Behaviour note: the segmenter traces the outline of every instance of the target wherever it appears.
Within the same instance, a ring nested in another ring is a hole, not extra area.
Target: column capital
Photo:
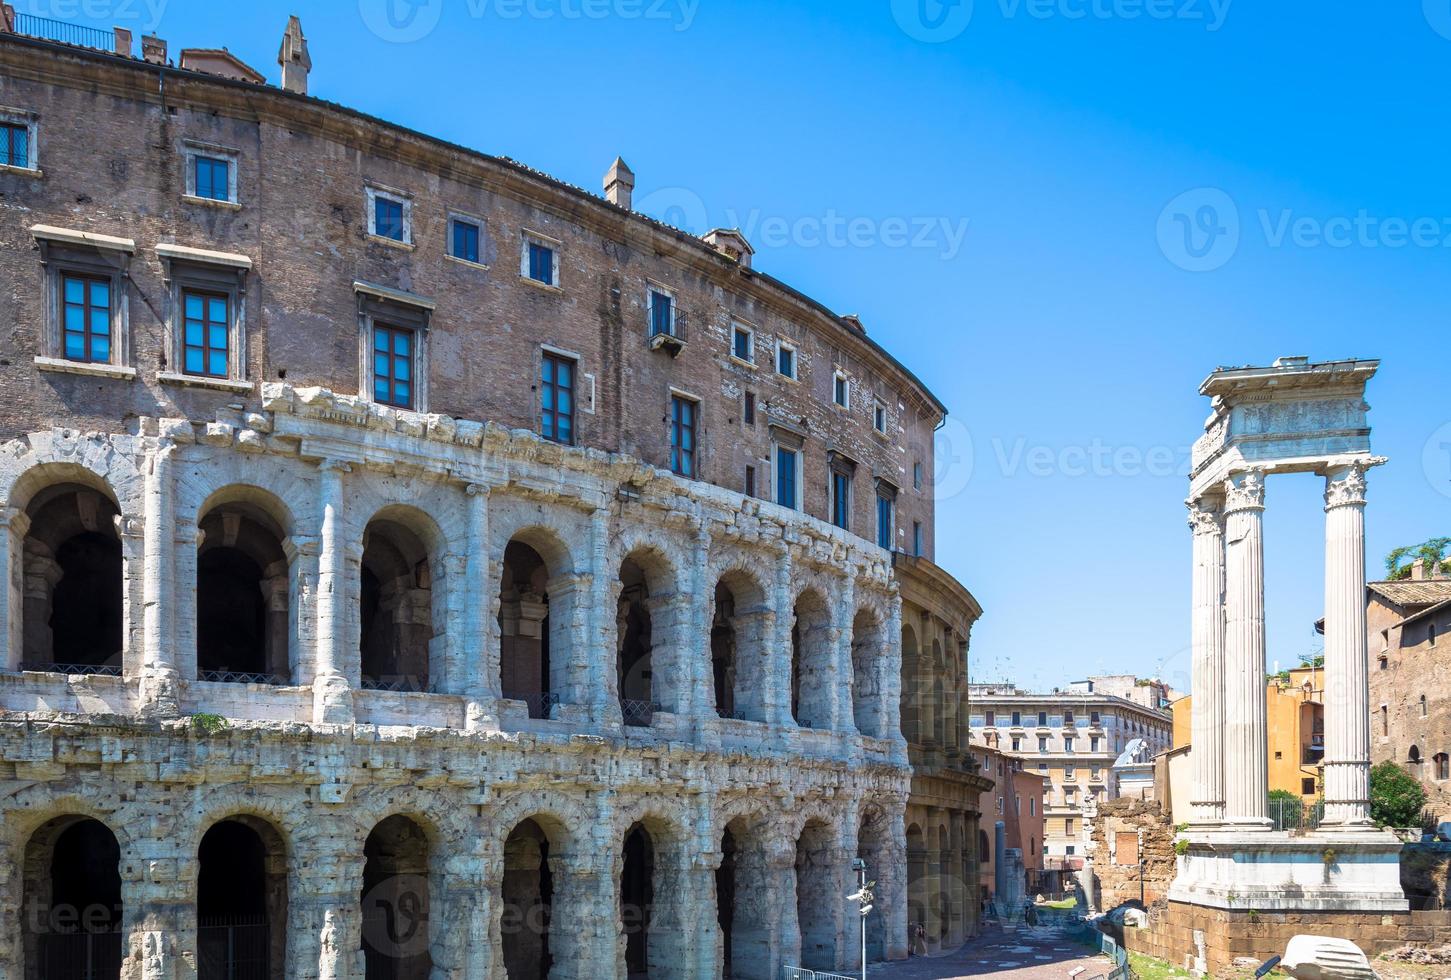
[[[1223,534],[1224,500],[1216,496],[1204,496],[1192,499],[1185,501],[1189,511],[1188,524],[1195,536]]]
[[[321,473],[333,473],[344,474],[352,472],[352,463],[336,458],[328,457],[321,459],[318,463],[318,468]]]
[[[1367,484],[1366,475],[1369,469],[1382,464],[1387,461],[1385,457],[1375,457],[1332,468],[1325,473],[1326,487],[1325,499],[1327,512],[1336,508],[1349,506],[1362,507],[1367,503]]]
[[[1266,471],[1262,469],[1251,469],[1246,471],[1230,474],[1224,485],[1224,514],[1229,514],[1247,511],[1262,511],[1265,507],[1265,483]]]

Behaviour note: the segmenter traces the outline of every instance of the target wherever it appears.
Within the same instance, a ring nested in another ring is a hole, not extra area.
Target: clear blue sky
[[[637,203],[683,223],[746,224],[759,249],[757,264],[842,312],[859,312],[872,334],[919,374],[954,412],[945,436],[965,461],[944,474],[936,552],[987,610],[973,637],[974,676],[1048,687],[1095,671],[1155,673],[1187,686],[1190,540],[1184,520],[1183,458],[1209,410],[1196,386],[1217,364],[1264,364],[1281,355],[1383,358],[1370,392],[1376,447],[1393,461],[1372,475],[1371,569],[1390,548],[1451,531],[1451,416],[1446,390],[1451,339],[1451,181],[1447,181],[1451,0],[1381,4],[1318,0],[978,0],[946,8],[935,0],[396,0],[391,20],[383,0],[217,4],[168,0],[155,26],[172,47],[225,45],[273,79],[286,14],[299,13],[311,45],[312,93],[490,153],[507,155],[594,191],[616,153],[638,172]],[[1268,520],[1270,659],[1290,663],[1315,645],[1310,624],[1321,614],[1323,553],[1319,481],[1304,477],[1271,481]],[[17,0],[17,9],[82,22],[150,27],[146,0],[88,0],[94,19],[74,0]],[[1094,447],[1131,455],[1094,466]]]

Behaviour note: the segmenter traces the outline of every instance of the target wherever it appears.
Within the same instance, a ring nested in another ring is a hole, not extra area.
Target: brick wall
[[[1121,798],[1101,805],[1093,829],[1093,871],[1098,880],[1100,909],[1110,910],[1130,901],[1139,901],[1141,893],[1140,882],[1142,877],[1144,901],[1149,905],[1159,902],[1167,893],[1176,873],[1173,828],[1157,802],[1126,798]],[[1141,871],[1140,860],[1146,863]]]

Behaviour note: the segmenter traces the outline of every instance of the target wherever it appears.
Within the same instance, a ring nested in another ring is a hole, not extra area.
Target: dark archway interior
[[[199,980],[281,980],[285,940],[286,891],[285,860],[276,831],[249,817],[219,821],[207,831],[198,849],[197,912]]]
[[[548,572],[545,562],[538,552],[527,544],[513,541],[505,548],[498,619],[501,639],[501,688],[505,698],[526,702],[531,718],[548,718],[553,704],[553,693],[550,658],[550,610],[547,590]]]
[[[432,972],[430,920],[429,847],[427,837],[419,826],[408,818],[397,814],[380,822],[370,833],[364,847],[365,860],[361,904],[363,919],[362,940],[367,980],[427,980]]]
[[[643,571],[635,561],[628,559],[622,564],[620,576],[621,590],[617,608],[617,623],[619,646],[617,660],[619,693],[626,725],[648,726],[652,719],[653,687],[652,656],[652,622],[646,603],[650,595]]]
[[[797,843],[795,864],[798,920],[801,934],[801,966],[811,970],[831,970],[835,964],[835,923],[831,910],[838,904],[834,878],[836,869],[833,859],[834,850],[829,829],[824,824],[812,821],[806,825]]]
[[[868,881],[877,883],[872,911],[867,915],[864,925],[866,932],[866,953],[868,962],[882,961],[885,956],[885,903],[881,885],[889,869],[890,852],[888,848],[889,836],[886,818],[877,812],[869,812],[863,819],[858,838],[857,856],[866,863],[866,877]]]
[[[718,715],[724,718],[735,717],[735,688],[737,672],[737,638],[734,623],[736,600],[730,588],[723,582],[716,585],[715,594],[715,609],[711,634],[711,649],[715,704]]]
[[[120,669],[123,640],[123,568],[121,543],[115,526],[119,511],[108,497],[88,487],[62,483],[37,492],[25,510],[31,522],[24,542],[23,663],[38,670],[59,664]]]
[[[503,908],[501,924],[504,963],[509,980],[546,980],[553,963],[550,947],[550,929],[553,899],[553,881],[549,866],[550,845],[547,835],[534,820],[525,820],[512,831],[505,845],[505,869],[503,885]]]
[[[722,859],[715,877],[718,924],[722,934],[724,959],[723,976],[728,977],[732,976],[733,931],[735,916],[736,884],[737,865],[736,860],[738,847],[735,835],[729,827],[723,832],[721,845]]]
[[[427,551],[418,536],[396,521],[379,518],[370,523],[365,533],[361,580],[362,592],[360,651],[362,680],[364,688],[405,691],[424,691],[428,690],[430,645],[433,635],[432,610],[432,576]]]
[[[626,940],[626,963],[628,976],[632,979],[649,977],[649,929],[653,902],[655,861],[654,848],[650,835],[643,825],[635,824],[626,835],[623,848],[623,872],[621,878],[621,912]]]
[[[91,665],[110,663],[121,649],[122,617],[121,585],[122,575],[122,555],[120,543],[113,537],[98,532],[87,532],[68,539],[55,555],[62,575],[55,587],[50,625],[53,632],[55,662]]]
[[[25,980],[118,980],[122,963],[121,944],[122,904],[119,845],[113,833],[104,825],[93,819],[67,817],[55,819],[35,833],[27,847],[23,888],[25,967]]]
[[[292,675],[289,661],[288,564],[282,545],[283,533],[264,513],[243,505],[225,505],[210,512],[200,525],[202,536],[197,565],[197,645],[198,667],[202,679],[284,682]]]

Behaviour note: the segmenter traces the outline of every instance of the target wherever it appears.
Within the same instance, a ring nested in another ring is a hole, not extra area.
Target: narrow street
[[[915,957],[907,961],[875,965],[870,969],[869,977],[885,980],[958,980],[971,977],[992,976],[996,980],[1094,980],[1108,975],[1113,965],[1110,959],[1077,942],[1072,934],[1056,926],[1043,925],[1035,927],[1020,926],[1006,929],[990,925],[983,935],[954,951],[930,957]]]

